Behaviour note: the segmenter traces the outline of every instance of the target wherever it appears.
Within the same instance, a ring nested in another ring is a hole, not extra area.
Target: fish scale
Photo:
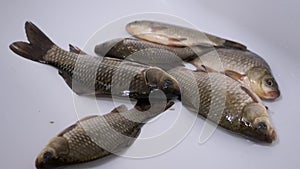
[[[17,54],[25,58],[35,61],[51,65],[55,67],[59,70],[59,74],[64,78],[66,82],[72,90],[78,94],[86,95],[107,96],[125,96],[136,99],[143,98],[141,99],[147,98],[150,93],[153,89],[159,89],[165,92],[169,99],[176,98],[180,93],[176,80],[160,68],[148,66],[112,58],[96,57],[84,54],[79,54],[63,50],[56,45],[38,28],[33,24],[29,22],[26,22],[25,27],[26,34],[29,42],[15,42],[10,45],[10,49]]]
[[[55,47],[44,57],[49,58],[48,62],[53,65],[57,67],[57,68],[66,72],[72,77],[74,81],[79,82],[92,91],[95,90],[96,92],[100,91],[100,94],[109,95],[113,92],[110,87],[112,84],[112,80],[114,77],[114,85],[123,86],[119,83],[122,83],[127,80],[134,77],[132,80],[132,87],[137,91],[141,91],[150,92],[144,87],[146,86],[145,81],[140,77],[142,72],[151,67],[147,66],[143,66],[139,65],[137,66],[131,63],[127,65],[126,61],[122,62],[115,59],[95,57],[84,55],[83,56],[75,54],[65,51],[63,51],[57,47]],[[122,71],[118,71],[119,67],[122,67]],[[120,95],[120,93],[112,93],[115,95]]]
[[[43,168],[83,162],[94,160],[108,155],[114,153],[120,152],[130,146],[138,136],[144,123],[153,117],[163,112],[174,104],[172,101],[166,104],[156,101],[153,105],[151,102],[151,108],[145,111],[140,111],[135,108],[129,110],[123,105],[116,108],[109,113],[104,115],[96,115],[87,117],[70,126],[51,140],[42,151],[37,158],[36,163],[37,168]],[[142,103],[142,108],[144,107]]]
[[[209,73],[201,71],[193,71],[182,67],[170,70],[169,72],[178,82],[182,93],[181,98],[182,104],[188,107],[192,111],[196,112],[203,117],[209,119],[220,126],[235,133],[248,137],[255,140],[270,142],[276,138],[276,134],[270,121],[270,118],[265,107],[257,96],[247,88],[237,81],[223,74],[215,72],[213,73]],[[269,126],[267,131],[258,132],[258,121],[261,120]],[[246,107],[250,107],[254,105],[250,111],[246,112]],[[247,126],[249,120],[251,121],[251,125]],[[257,109],[259,110],[259,115],[257,110]]]
[[[244,74],[253,67],[260,67],[265,68],[270,71],[270,68],[266,61],[257,55],[252,52],[233,49],[219,48],[217,48],[216,51],[218,54],[221,60],[221,62],[224,66],[224,68],[229,70],[233,70],[240,73],[240,74]],[[207,66],[210,67],[214,68],[214,67],[209,65],[209,63],[207,63]],[[209,53],[206,54],[209,55]],[[240,57],[243,56],[245,57]]]

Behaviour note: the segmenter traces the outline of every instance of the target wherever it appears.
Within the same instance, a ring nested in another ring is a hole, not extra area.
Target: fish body
[[[245,45],[232,41],[228,40],[206,33],[197,30],[176,25],[169,24],[161,22],[152,21],[146,20],[142,20],[138,21],[134,21],[126,25],[126,30],[131,34],[141,39],[147,40],[153,42],[171,46],[194,46],[199,45],[204,46],[208,46],[213,47],[211,46],[225,47],[236,48],[244,50],[247,48]]]
[[[200,69],[203,65],[219,72],[225,73],[227,75],[239,81],[248,86],[252,90],[261,98],[265,100],[274,100],[280,96],[280,91],[277,83],[271,71],[270,67],[266,61],[258,55],[248,50],[240,50],[229,48],[216,48],[215,50],[208,52],[197,58],[189,62]]]
[[[142,40],[129,38],[122,39],[116,39],[105,42],[96,46],[95,48],[95,52],[97,55],[122,59],[159,67],[165,70],[168,70],[179,66],[183,66],[183,60],[185,61],[192,60],[205,53],[214,49],[212,48],[203,48],[183,47],[179,47],[169,46],[157,44]]]
[[[229,77],[217,72],[211,73],[200,71],[194,71],[184,68],[176,68],[170,71],[170,74],[176,78],[181,88],[182,93],[181,98],[182,104],[186,106],[191,110],[197,113],[203,117],[209,119],[213,122],[226,129],[233,132],[247,137],[253,140],[271,143],[276,139],[276,133],[268,113],[258,96],[245,86]]]
[[[167,109],[173,105],[173,101],[166,104],[154,103],[149,109],[141,111],[137,108],[135,108],[128,110],[126,106],[122,105],[116,108],[109,113],[101,116],[97,115],[87,117],[79,121],[67,128],[55,137],[51,139],[38,156],[36,160],[36,167],[39,169],[56,167],[64,165],[79,163],[90,161],[104,157],[113,153],[117,153],[123,151],[133,143],[140,133],[142,127],[146,121],[165,111]]]
[[[15,42],[10,45],[10,49],[19,55],[28,59],[51,65],[55,67],[59,70],[59,74],[64,78],[66,82],[77,94],[86,95],[107,96],[111,96],[111,95],[123,97],[124,96],[137,99],[140,98],[146,98],[152,89],[161,89],[170,98],[175,97],[180,93],[175,79],[173,78],[160,68],[148,66],[140,64],[107,57],[96,57],[83,54],[78,54],[66,51],[60,48],[56,45],[41,31],[33,24],[26,21],[25,28],[29,43],[25,42]],[[178,88],[173,91],[171,91],[173,87]]]

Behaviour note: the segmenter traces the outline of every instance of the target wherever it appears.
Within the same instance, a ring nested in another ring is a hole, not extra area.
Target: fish
[[[221,73],[217,72],[202,71],[198,70],[194,71],[183,67],[179,67],[169,71],[170,74],[177,79],[182,92],[181,99],[182,104],[190,110],[190,111],[198,113],[202,118],[209,119],[210,121],[231,132],[242,136],[259,143],[265,143],[269,144],[273,142],[277,139],[277,136],[275,128],[265,106],[257,95],[248,88],[237,81]]]
[[[144,104],[137,103],[135,107],[129,110],[125,105],[118,106],[109,113],[104,115],[95,115],[86,117],[78,121],[64,130],[56,136],[52,138],[46,146],[42,150],[37,157],[35,163],[37,169],[43,169],[56,167],[73,164],[86,162],[102,158],[112,154],[122,152],[132,145],[140,133],[143,126],[147,121],[170,108],[175,103],[173,102],[164,103],[155,101],[148,105],[148,103]]]
[[[159,89],[165,92],[168,99],[176,98],[180,93],[176,80],[166,72],[159,68],[113,58],[105,57],[97,57],[84,54],[78,54],[66,51],[56,45],[36,26],[30,22],[25,22],[25,29],[27,37],[29,42],[16,41],[9,46],[12,51],[18,55],[27,59],[53,66],[59,70],[59,74],[63,77],[68,86],[78,95],[84,95],[101,97],[105,96],[109,97],[113,96],[126,97],[133,99],[138,99],[147,98],[150,92],[155,89]]]
[[[144,20],[137,20],[139,21],[134,21],[127,24],[126,27],[127,32],[136,37],[153,42],[170,46],[194,46],[198,45],[205,46],[236,48],[242,50],[246,50],[247,48],[246,46],[240,43],[229,40],[216,36],[197,30],[189,28],[156,21]]]
[[[196,48],[200,50],[196,50],[191,47],[179,47],[169,46],[158,44],[152,43],[144,40],[129,38],[118,38],[96,45],[95,50],[94,50],[97,55],[102,56],[123,59],[153,66],[159,67],[165,70],[169,70],[179,66],[183,66],[183,61],[189,61],[194,59],[203,54],[214,49],[211,48]]]
[[[280,91],[279,86],[273,75],[270,67],[266,61],[261,57],[253,52],[248,50],[239,50],[231,48],[215,48],[215,50],[206,53],[190,61],[189,62],[199,69],[203,69],[203,66],[224,73],[228,76],[242,83],[247,86],[257,94],[260,98],[264,100],[268,100],[272,101],[280,97]]]

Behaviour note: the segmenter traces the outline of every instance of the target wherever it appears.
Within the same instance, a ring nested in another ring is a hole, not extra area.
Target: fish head
[[[69,148],[68,143],[66,139],[62,137],[54,137],[42,151],[38,156],[35,163],[37,169],[42,169],[56,167],[63,165],[65,162],[64,158],[63,157],[68,155],[69,151]]]
[[[146,71],[146,83],[150,88],[151,89],[158,89],[162,90],[168,99],[171,99],[176,98],[180,96],[180,89],[177,80],[170,75],[166,72],[161,69],[157,68],[152,68]]]
[[[280,93],[278,85],[276,81],[273,76],[269,70],[265,68],[255,67],[248,71],[247,76],[249,78],[250,82],[250,86],[253,91],[261,98],[265,100],[273,100],[279,97],[280,95]]]
[[[260,141],[264,142],[271,143],[276,140],[277,136],[276,132],[271,122],[269,115],[265,106],[264,106],[260,103],[250,103],[244,107],[242,117],[240,122],[242,122],[244,129],[244,134],[245,134],[251,138],[254,138]]]
[[[126,25],[126,30],[130,33],[134,35],[138,34],[151,33],[151,22],[146,22],[148,21],[139,20],[141,21],[136,21],[130,22],[130,23]]]

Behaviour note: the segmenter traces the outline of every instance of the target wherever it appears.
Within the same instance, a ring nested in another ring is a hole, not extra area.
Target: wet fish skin
[[[193,29],[161,22],[156,21],[144,20],[140,20],[138,21],[134,21],[127,24],[126,27],[127,32],[141,39],[166,45],[175,46],[194,46],[199,45],[213,47],[211,46],[220,47],[224,47],[235,48],[245,50],[248,48],[244,45],[230,40],[225,39],[206,33]]]
[[[248,50],[243,51],[229,48],[216,48],[214,51],[208,52],[201,56],[191,61],[190,63],[201,69],[202,65],[204,65],[217,71],[222,72],[246,85],[254,91],[261,99],[268,100],[273,100],[277,99],[280,95],[280,91],[277,83],[273,75],[270,67],[266,61],[258,55]]]
[[[126,106],[122,105],[116,108],[109,113],[102,116],[98,115],[87,117],[81,120],[67,128],[55,137],[51,139],[38,156],[36,160],[36,168],[40,169],[51,168],[71,164],[86,162],[101,158],[124,150],[133,143],[140,133],[142,127],[146,121],[170,108],[175,103],[171,102],[165,104],[158,102],[149,104],[150,108],[151,109],[145,110],[145,105],[128,110]]]
[[[160,86],[165,86],[160,90],[175,92],[173,93],[166,93],[168,96],[177,97],[180,92],[175,79],[159,68],[121,60],[112,58],[95,57],[83,54],[79,55],[72,52],[68,52],[58,47],[38,28],[32,22],[26,22],[25,27],[26,32],[29,43],[25,42],[15,42],[10,45],[10,49],[17,54],[25,58],[35,61],[52,65],[58,69],[60,75],[64,78],[66,82],[72,89],[75,93],[82,95],[111,96],[111,95],[123,97],[124,96],[137,99],[140,98],[147,98],[151,90],[155,89]],[[158,77],[150,77],[152,76],[156,76],[156,74],[161,75]],[[124,82],[130,83],[124,86]],[[154,81],[149,81],[149,79],[156,80]]]
[[[220,126],[234,133],[239,134],[256,141],[261,142],[271,143],[276,140],[277,136],[269,115],[265,107],[257,95],[245,86],[229,77],[217,72],[211,73],[200,71],[194,71],[184,68],[175,68],[169,72],[178,80],[182,93],[181,98],[182,104],[188,107],[192,111],[196,112],[203,117],[209,119]]]
[[[173,68],[179,66],[183,66],[182,60],[187,61],[192,60],[214,49],[209,47],[205,48],[204,47],[200,48],[192,47],[175,47],[157,44],[142,40],[130,38],[120,38],[104,42],[104,43],[100,44],[95,47],[95,53],[100,56],[104,56],[128,60],[150,65],[160,67],[164,69],[168,69]],[[166,64],[168,68],[164,68]]]

